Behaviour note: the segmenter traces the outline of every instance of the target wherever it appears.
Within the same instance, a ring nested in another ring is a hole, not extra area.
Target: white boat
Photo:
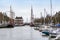
[[[39,27],[34,27],[35,30],[39,30]]]
[[[15,24],[15,26],[24,26],[24,24]]]
[[[39,28],[40,33],[45,27],[45,25],[41,25]]]
[[[56,40],[60,40],[60,35],[59,35],[54,39]]]
[[[44,34],[48,36],[49,36],[49,30],[43,30],[42,33],[43,33],[42,36]]]
[[[24,26],[24,24],[20,24],[20,26]]]
[[[15,26],[19,26],[19,24],[15,24]]]
[[[59,34],[60,36],[60,29],[54,29],[56,30],[52,29],[50,32],[50,37],[52,38],[56,38]]]
[[[3,27],[7,27],[8,24],[0,24],[0,28]]]
[[[50,33],[49,37],[50,36],[52,38],[56,38],[57,34],[57,30],[51,30]]]
[[[39,31],[50,30],[50,26],[42,25],[43,26],[39,27]]]
[[[60,35],[60,28],[58,29],[57,30],[57,34]]]

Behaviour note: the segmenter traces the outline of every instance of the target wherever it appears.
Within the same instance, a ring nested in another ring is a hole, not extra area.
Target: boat
[[[49,36],[49,30],[45,30],[43,31],[42,32],[42,33]]]
[[[60,24],[56,24],[55,27],[55,31],[53,28],[50,32],[50,37],[52,38],[56,38],[57,35],[60,35]]]
[[[24,26],[24,22],[23,24],[20,24],[20,26]]]
[[[60,35],[60,28],[57,29],[57,34]]]
[[[48,30],[52,27],[45,25],[41,25],[39,29],[40,33],[41,32],[45,30]]]
[[[24,26],[26,24],[16,24],[13,26]]]
[[[56,24],[55,26],[56,28],[60,28],[60,24]]]
[[[14,28],[14,24],[8,23],[6,27],[9,28]]]
[[[34,23],[34,27],[40,27],[41,24],[39,23]]]
[[[39,27],[34,27],[35,30],[39,30]]]
[[[53,29],[49,26],[45,25],[46,26],[41,26],[43,27],[39,30],[43,30],[41,32],[44,34],[49,36],[50,32],[51,29]]]
[[[57,34],[57,30],[51,30],[50,33],[50,37],[52,38],[56,38]]]
[[[30,27],[34,27],[35,25],[32,23],[30,23]]]
[[[40,33],[45,27],[44,26],[46,25],[41,25],[39,28]]]
[[[0,24],[0,28],[4,28],[7,27],[7,24]]]
[[[59,35],[54,39],[56,40],[60,40],[60,35]]]
[[[2,23],[4,24],[0,24],[0,28],[11,28],[15,26],[11,24]]]
[[[36,24],[34,27],[35,30],[39,30],[39,29],[41,26],[41,24]]]

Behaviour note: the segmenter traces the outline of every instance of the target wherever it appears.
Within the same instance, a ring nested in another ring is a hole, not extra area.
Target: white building
[[[23,18],[21,17],[16,17],[15,20],[15,25],[23,25]]]

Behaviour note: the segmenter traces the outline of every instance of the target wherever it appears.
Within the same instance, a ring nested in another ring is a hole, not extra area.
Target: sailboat
[[[46,25],[45,22],[45,18],[44,19],[44,27],[42,29],[42,33],[48,35],[49,35],[49,32],[50,26]],[[45,8],[44,11],[44,18],[45,16],[46,10]]]
[[[32,6],[31,7],[31,21],[30,26],[33,27],[34,25],[34,18]]]

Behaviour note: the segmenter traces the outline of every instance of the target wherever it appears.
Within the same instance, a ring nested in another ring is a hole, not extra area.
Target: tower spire
[[[10,4],[10,18],[14,19],[15,14],[14,13]]]

